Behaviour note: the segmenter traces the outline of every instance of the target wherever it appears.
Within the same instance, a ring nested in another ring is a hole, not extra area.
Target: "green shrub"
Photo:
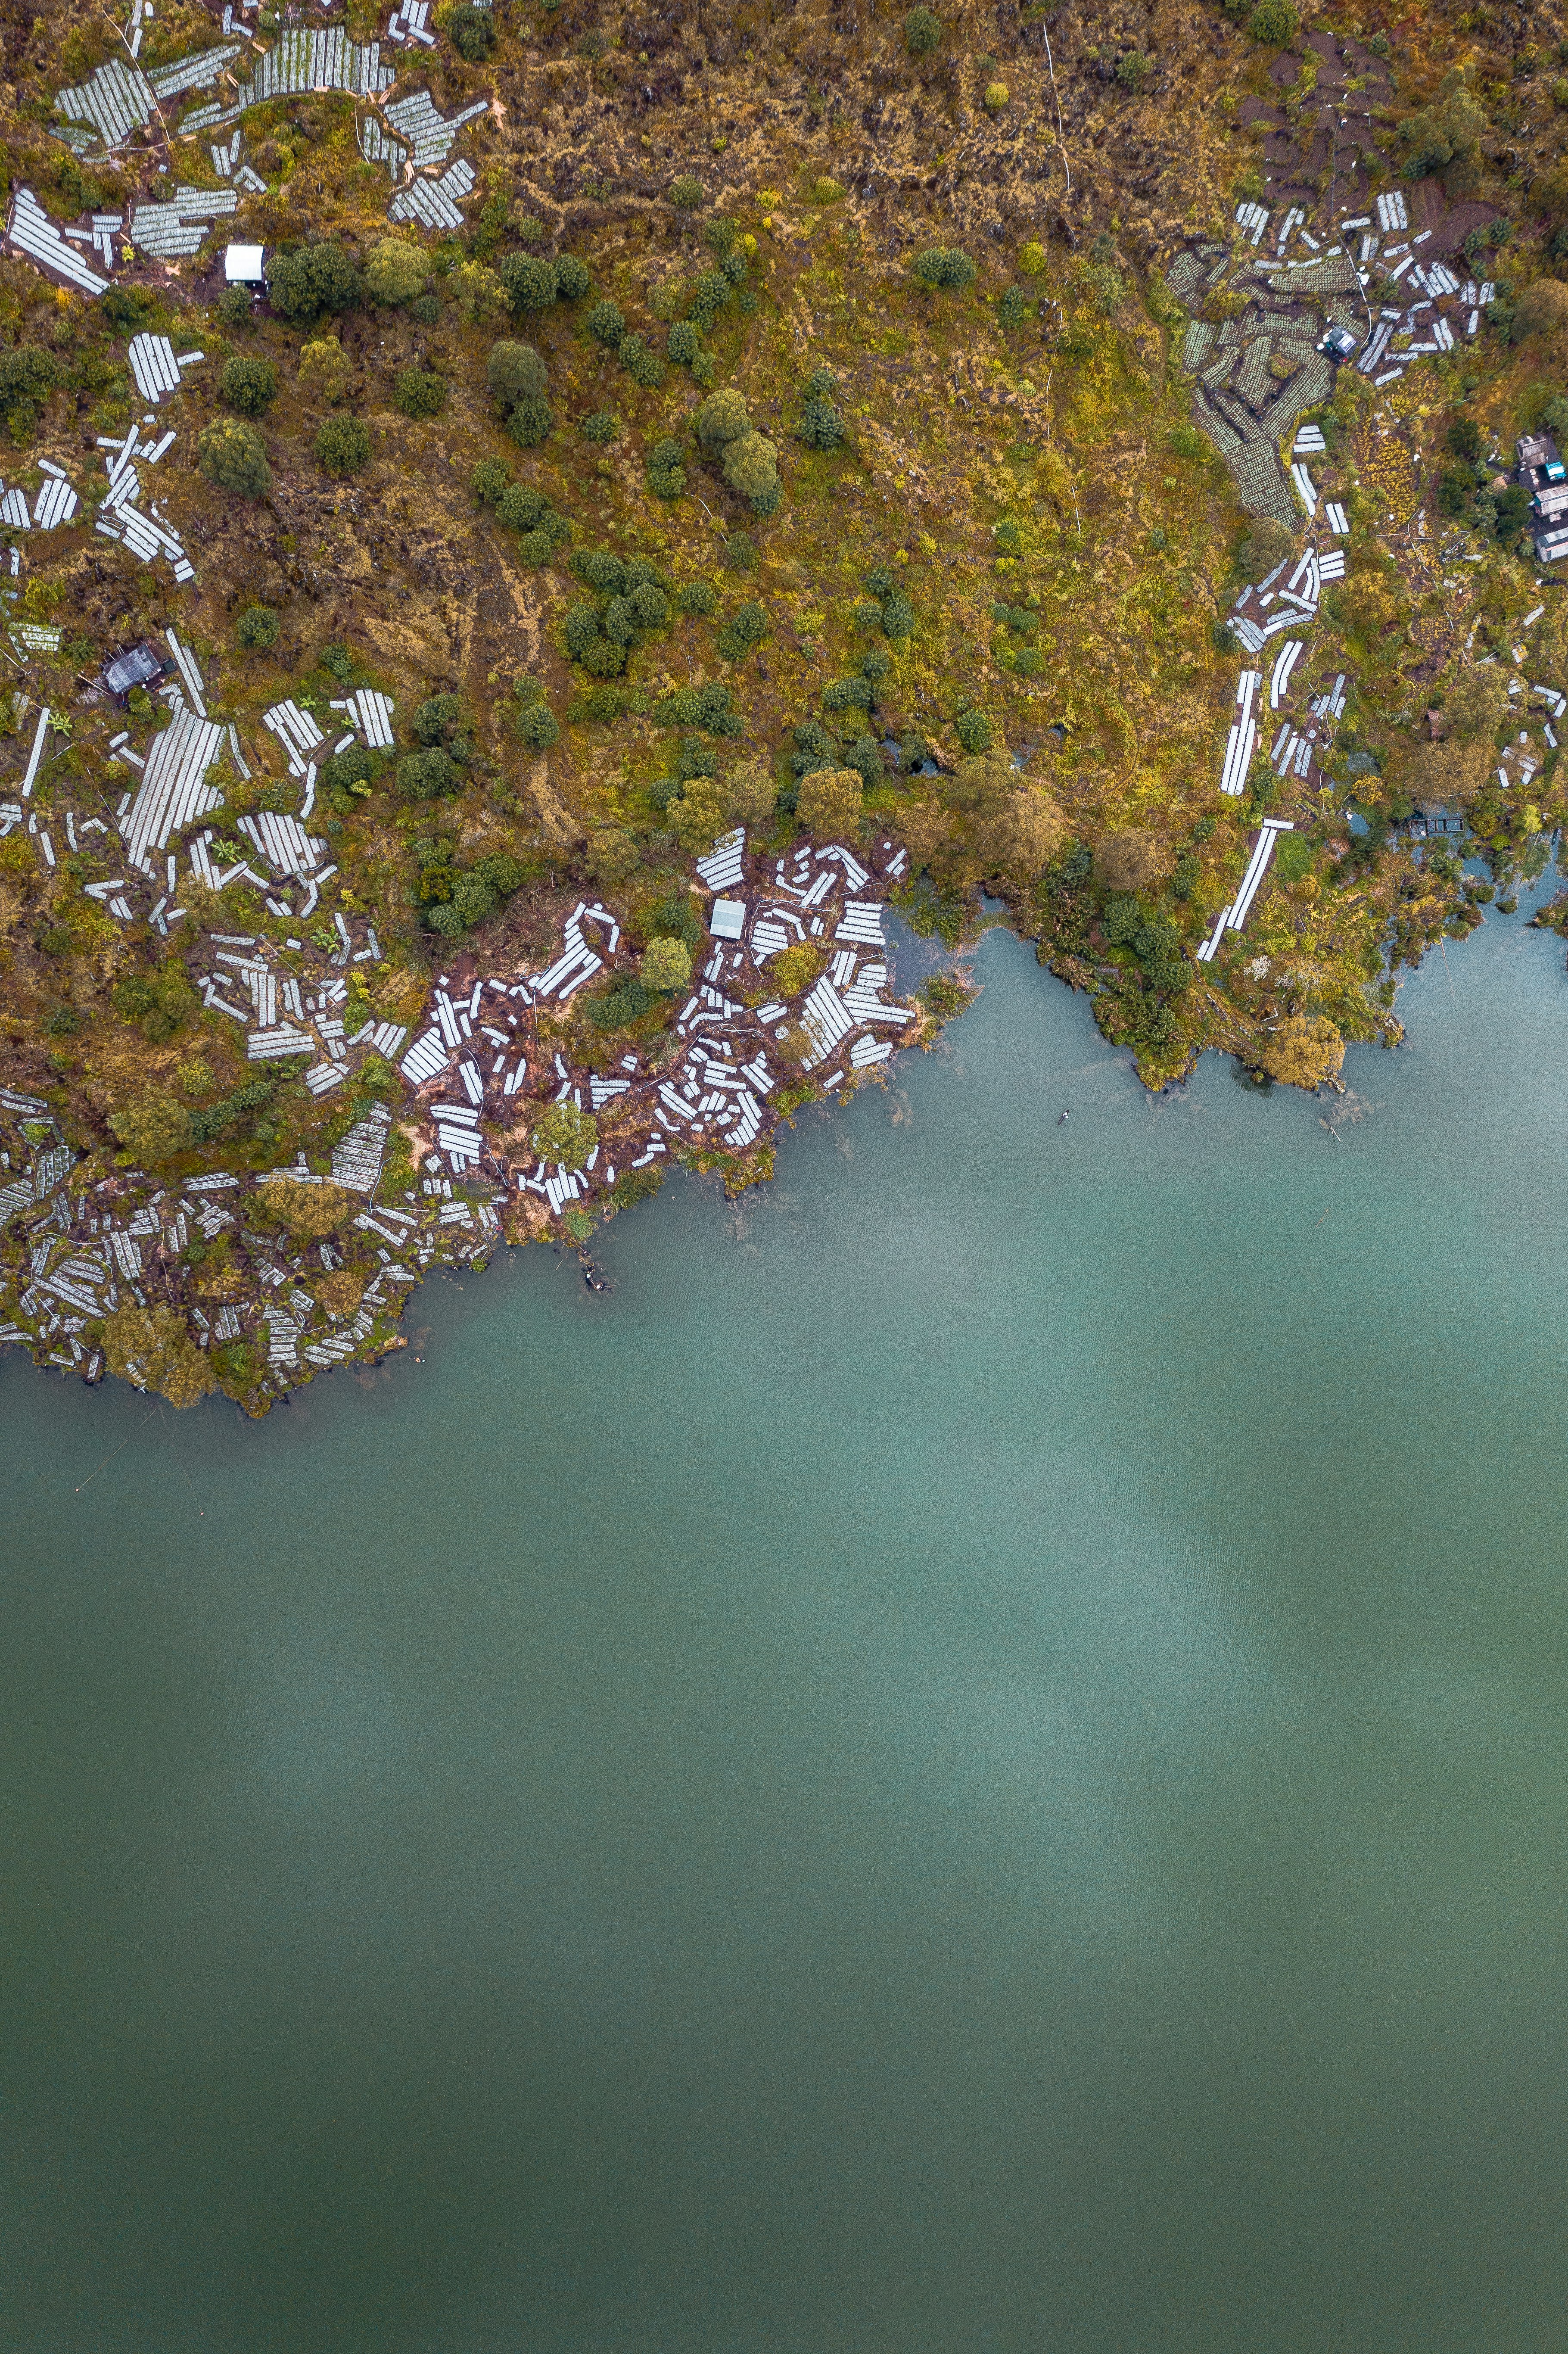
[[[488,58],[494,45],[496,35],[493,8],[471,5],[471,0],[461,0],[446,19],[445,30],[461,56],[469,63],[481,64]]]
[[[997,314],[999,326],[1005,332],[1016,332],[1026,323],[1031,314],[1032,305],[1021,288],[1014,286],[1005,289],[998,302]]]
[[[704,192],[701,181],[694,174],[681,174],[671,183],[668,194],[671,204],[680,210],[695,211],[704,202]]]
[[[710,617],[717,610],[718,599],[716,592],[711,584],[705,580],[694,580],[682,585],[676,595],[677,610],[687,617]]]
[[[275,610],[258,603],[247,608],[239,616],[236,630],[237,642],[241,648],[248,651],[267,650],[276,644],[280,632],[280,619]]]
[[[636,383],[643,388],[653,388],[663,382],[664,364],[640,333],[627,333],[619,343],[619,355]]]
[[[838,386],[832,371],[824,367],[814,372],[802,388],[802,416],[798,436],[806,446],[823,451],[838,450],[845,438],[842,419],[833,401]]]
[[[461,792],[462,785],[462,772],[445,749],[438,745],[418,753],[407,755],[399,760],[396,773],[397,789],[403,797],[416,801],[425,801]]]
[[[537,700],[520,710],[514,723],[516,735],[524,745],[535,750],[546,750],[557,740],[560,732],[559,725],[546,703]]]
[[[686,475],[682,462],[683,451],[680,442],[665,437],[653,445],[647,459],[646,478],[649,490],[658,497],[672,500],[680,496],[686,487]]]
[[[599,1140],[596,1120],[568,1099],[550,1105],[538,1114],[531,1137],[535,1150],[549,1163],[573,1170],[581,1168]]]
[[[324,313],[341,313],[358,305],[364,291],[360,274],[350,254],[336,242],[325,241],[272,255],[268,267],[267,292],[273,309],[283,317],[296,321],[311,321]]]
[[[737,572],[748,572],[756,569],[758,560],[758,544],[751,535],[743,531],[731,531],[724,542],[724,559],[726,568]]]
[[[646,1015],[654,1002],[653,996],[643,981],[628,974],[620,978],[602,994],[587,1002],[585,1011],[590,1026],[603,1033],[629,1028]]]
[[[1136,95],[1141,92],[1156,71],[1156,62],[1152,57],[1137,50],[1125,51],[1118,59],[1114,69],[1116,81],[1130,94]]]
[[[641,960],[641,979],[646,989],[652,992],[670,996],[684,991],[690,986],[693,970],[692,951],[683,939],[668,936],[659,936],[651,940]]]
[[[371,246],[366,260],[364,281],[365,292],[372,302],[392,308],[410,302],[420,295],[429,279],[429,266],[423,249],[405,238],[391,236],[380,238]]]
[[[930,54],[940,42],[942,29],[940,18],[930,9],[923,5],[917,5],[908,11],[904,19],[903,37],[906,50],[911,56],[921,57]]]
[[[218,487],[252,500],[265,497],[270,487],[270,470],[263,443],[253,427],[237,419],[215,419],[203,428],[197,437],[197,461],[204,474]]]
[[[418,706],[412,720],[413,732],[422,746],[430,747],[444,744],[451,737],[461,714],[460,699],[455,694],[444,693],[426,699]]]
[[[731,487],[759,513],[768,514],[777,511],[779,489],[776,444],[753,429],[726,440],[723,445],[723,472]]]
[[[760,644],[767,631],[766,610],[758,600],[749,600],[737,607],[722,626],[716,641],[719,652],[726,661],[738,662]]]
[[[731,441],[749,433],[752,429],[744,397],[732,387],[709,396],[695,412],[695,430],[702,446],[711,453],[716,453]]]
[[[1199,429],[1187,423],[1179,423],[1171,429],[1168,438],[1169,446],[1174,455],[1188,461],[1203,458],[1208,446]]]
[[[154,305],[152,295],[143,288],[112,283],[99,302],[99,315],[108,326],[119,333],[130,334],[146,325],[154,314]]]
[[[426,328],[439,324],[442,313],[440,298],[432,292],[415,295],[407,306],[408,315],[412,322]]]
[[[881,625],[885,636],[897,642],[907,639],[913,634],[916,617],[912,602],[901,589],[895,589],[882,601]]]
[[[212,306],[213,315],[221,326],[230,332],[247,329],[252,324],[254,314],[254,297],[249,288],[237,284],[225,287]]]
[[[320,769],[320,782],[323,790],[329,794],[335,792],[363,796],[367,793],[378,766],[377,758],[364,747],[354,745],[328,758]]]
[[[885,762],[880,744],[871,735],[863,733],[855,737],[842,751],[841,757],[844,766],[858,772],[865,789],[873,788],[881,782],[885,773]]]
[[[512,439],[522,448],[537,448],[549,438],[554,427],[554,412],[546,399],[526,396],[514,406],[507,419],[507,429]]]
[[[549,504],[540,492],[525,486],[510,483],[496,503],[497,519],[507,527],[522,533],[537,527]]]
[[[622,560],[609,550],[584,548],[573,556],[570,569],[578,579],[600,595],[614,596],[623,593],[627,585],[626,567]]]
[[[961,290],[968,287],[976,277],[976,264],[960,249],[936,247],[918,254],[913,265],[913,274],[919,284],[927,290]]]
[[[555,265],[540,258],[524,255],[509,255],[496,264],[496,273],[511,308],[520,313],[542,312],[555,303],[558,295],[558,281]]]
[[[402,414],[411,419],[421,419],[435,416],[444,405],[448,389],[446,380],[433,372],[417,368],[400,370],[396,380],[394,395],[395,405]]]
[[[1263,45],[1281,48],[1288,48],[1296,37],[1299,23],[1298,11],[1290,0],[1258,0],[1250,16],[1247,29],[1252,37]]]
[[[711,330],[720,313],[729,301],[733,291],[730,281],[722,270],[711,270],[701,273],[693,289],[688,318],[704,331]]]
[[[511,478],[505,467],[494,460],[482,460],[475,466],[471,475],[471,491],[477,503],[495,508],[511,484]]]
[[[585,441],[612,441],[620,429],[620,420],[612,408],[595,408],[590,415],[584,418],[577,429]]]
[[[228,358],[220,374],[218,388],[221,398],[231,408],[249,418],[263,415],[277,395],[278,371],[272,361],[238,355]],[[0,403],[5,398],[0,387]]]
[[[571,255],[558,256],[555,265],[558,299],[570,302],[583,299],[591,290],[591,279],[588,269],[578,258]]]
[[[341,478],[362,471],[370,460],[371,447],[370,432],[362,419],[346,415],[329,418],[319,428],[315,441],[315,454],[324,472]]]
[[[589,334],[608,347],[618,348],[627,330],[624,315],[618,305],[610,300],[603,300],[594,305],[586,316],[585,324]]]
[[[970,705],[958,713],[955,722],[955,730],[963,751],[972,756],[991,750],[993,740],[991,726],[984,714]]]
[[[544,399],[547,390],[547,372],[541,355],[533,345],[513,339],[501,339],[492,345],[486,363],[486,380],[490,391],[503,409],[510,409],[524,399]]]
[[[667,339],[668,356],[674,364],[690,366],[698,357],[703,348],[697,326],[690,319],[675,322],[669,329]]]

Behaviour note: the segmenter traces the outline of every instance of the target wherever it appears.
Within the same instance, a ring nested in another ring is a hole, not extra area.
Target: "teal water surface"
[[[415,1302],[425,1347],[366,1384],[338,1375],[253,1429],[219,1405],[180,1417],[0,1365],[5,1532],[0,1596],[0,2344],[38,2354],[1514,2354],[1564,2345],[1568,1944],[1568,1549],[1564,1545],[1563,1336],[1568,1318],[1568,985],[1559,944],[1500,919],[1405,985],[1406,1051],[1353,1050],[1340,1142],[1301,1095],[1251,1091],[1212,1057],[1179,1098],[1150,1102],[1075,1001],[998,934],[977,960],[985,994],[940,1052],[783,1142],[777,1185],[735,1207],[683,1181],[604,1235],[609,1299],[536,1249]]]

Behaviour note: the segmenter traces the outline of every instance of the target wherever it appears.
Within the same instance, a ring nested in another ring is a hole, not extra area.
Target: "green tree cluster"
[[[561,255],[553,260],[516,252],[503,258],[495,266],[495,272],[514,313],[519,317],[542,312],[558,302],[575,302],[585,298],[591,290],[591,278],[584,264],[576,256]]]
[[[340,313],[355,308],[364,296],[364,281],[351,254],[336,241],[325,240],[271,254],[268,262],[268,297],[278,314],[296,323],[311,322],[326,313]]]
[[[782,501],[778,475],[776,444],[753,428],[743,396],[732,388],[709,395],[695,413],[696,438],[705,451],[719,460],[726,481],[761,515],[776,514]]]
[[[801,388],[802,406],[799,437],[807,447],[827,453],[841,448],[845,437],[842,419],[835,403],[838,384],[832,371],[825,366],[816,369]]]
[[[492,394],[505,415],[508,430],[522,448],[536,447],[548,438],[556,420],[546,398],[548,371],[535,347],[517,340],[503,339],[493,345],[487,362],[487,382]]]
[[[563,629],[568,656],[593,676],[607,680],[623,672],[630,650],[648,634],[665,626],[670,616],[667,588],[655,566],[646,557],[620,558],[606,549],[583,549],[573,556],[571,569],[596,601],[578,601],[567,609]]]
[[[686,475],[683,462],[683,453],[681,442],[666,435],[652,444],[648,453],[645,477],[650,493],[662,499],[671,502],[682,495],[686,486]]]

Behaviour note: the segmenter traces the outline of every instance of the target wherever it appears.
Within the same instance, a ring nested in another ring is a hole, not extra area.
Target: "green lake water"
[[[1211,1057],[1181,1097],[1151,1103],[1075,999],[997,934],[979,952],[984,996],[939,1052],[782,1142],[777,1185],[737,1206],[682,1180],[603,1236],[610,1299],[537,1249],[416,1299],[425,1362],[324,1381],[259,1427],[0,1367],[0,2346],[41,2354],[1559,2354],[1568,2338],[1568,1623],[1563,1359],[1568,1308],[1568,981],[1559,943],[1499,919],[1405,984],[1406,1051],[1352,1050],[1341,1142],[1299,1094],[1255,1092]]]

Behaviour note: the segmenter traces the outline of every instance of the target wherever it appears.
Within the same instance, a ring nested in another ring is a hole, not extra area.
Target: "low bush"
[[[990,721],[984,714],[972,706],[967,706],[958,714],[954,725],[960,746],[966,753],[972,755],[982,753],[991,748],[993,735]]]
[[[654,444],[649,453],[646,467],[646,479],[649,490],[656,496],[669,501],[683,494],[686,485],[686,475],[682,461],[682,444],[668,436]]]
[[[435,746],[421,752],[407,755],[398,761],[396,775],[397,790],[406,799],[419,801],[440,798],[461,791],[462,771],[442,747]]]
[[[863,779],[857,770],[844,767],[811,770],[800,778],[797,791],[795,813],[800,823],[818,840],[853,839],[859,829],[863,810]]]
[[[469,63],[481,64],[489,57],[495,42],[496,33],[493,8],[471,5],[471,0],[461,0],[461,4],[451,10],[445,22],[446,33],[460,55]]]
[[[588,333],[597,340],[608,347],[618,348],[626,332],[626,323],[623,313],[616,303],[609,300],[600,300],[587,314],[584,323]]]
[[[725,659],[737,663],[760,644],[767,632],[767,618],[764,607],[758,600],[749,600],[737,607],[722,626],[717,636],[717,650]]]
[[[677,208],[687,211],[694,211],[700,207],[704,200],[704,190],[700,179],[694,174],[687,173],[677,175],[668,187],[669,202]]]
[[[362,472],[371,459],[371,438],[366,425],[359,418],[346,415],[327,418],[318,430],[315,441],[315,454],[324,472],[339,478]]]
[[[263,414],[277,396],[278,381],[277,366],[270,360],[236,355],[228,359],[219,376],[218,394],[228,406],[247,417],[258,417]]]
[[[212,306],[213,315],[220,325],[228,332],[242,331],[251,327],[254,318],[254,298],[249,287],[238,284],[226,286]]]
[[[542,312],[555,303],[559,295],[559,285],[556,264],[543,259],[526,255],[512,255],[503,258],[496,266],[496,275],[513,311],[522,313]]]
[[[667,996],[684,991],[690,986],[693,970],[692,951],[683,939],[669,936],[659,936],[651,940],[641,960],[641,975],[644,986],[649,991]]]
[[[826,452],[838,449],[844,441],[844,424],[833,399],[838,387],[832,372],[825,367],[816,370],[802,388],[802,408],[799,437],[807,447]]]
[[[718,605],[717,594],[712,584],[705,580],[694,580],[682,585],[676,595],[677,610],[687,617],[710,617],[716,612]]]
[[[416,419],[428,419],[437,414],[444,405],[448,388],[446,380],[436,373],[418,368],[400,370],[395,381],[394,404],[404,416]]]
[[[385,307],[396,307],[412,301],[421,294],[430,272],[423,249],[405,239],[387,236],[374,242],[368,252],[365,274],[365,291],[370,300]]]
[[[202,472],[217,486],[253,501],[266,496],[270,487],[270,475],[264,444],[252,426],[237,419],[216,419],[201,429],[197,438],[197,459]]]
[[[580,1169],[599,1140],[596,1120],[568,1099],[547,1107],[538,1114],[531,1135],[535,1150],[548,1162],[569,1169]]]
[[[619,356],[635,382],[642,388],[654,388],[662,383],[664,376],[664,362],[640,333],[628,333],[621,337],[618,347]]]
[[[977,275],[977,267],[973,260],[959,248],[935,247],[919,253],[912,266],[912,272],[917,282],[927,291],[966,289]]]
[[[941,20],[930,8],[917,5],[906,14],[903,23],[903,35],[906,49],[913,57],[923,57],[931,53],[938,45],[942,33]]]
[[[275,610],[258,603],[248,608],[240,614],[236,628],[237,642],[246,651],[268,650],[276,644],[280,632],[280,619]]]
[[[599,410],[591,413],[582,420],[578,429],[585,440],[596,444],[607,444],[616,438],[620,429],[619,420],[612,411]]]
[[[336,337],[327,336],[310,341],[302,349],[297,379],[302,391],[311,398],[323,398],[334,405],[344,397],[353,376],[352,363]]]

